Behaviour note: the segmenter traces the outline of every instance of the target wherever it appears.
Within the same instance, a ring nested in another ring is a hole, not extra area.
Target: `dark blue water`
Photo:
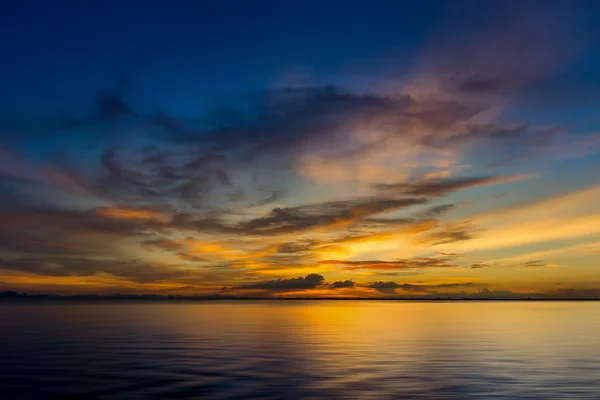
[[[350,302],[281,302],[14,304],[0,303],[0,399],[330,399],[600,399],[600,303],[594,302]]]

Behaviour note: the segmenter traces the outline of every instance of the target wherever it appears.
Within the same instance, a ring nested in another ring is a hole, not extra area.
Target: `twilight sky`
[[[4,5],[0,18],[0,216],[0,289],[36,293],[95,293],[219,294],[253,296],[600,296],[600,8],[595,1],[243,1],[145,1],[25,0]]]

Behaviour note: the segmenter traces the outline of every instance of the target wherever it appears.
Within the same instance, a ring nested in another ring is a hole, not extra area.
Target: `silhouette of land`
[[[553,297],[540,295],[536,296],[505,298],[499,297],[453,296],[403,297],[399,296],[363,297],[289,297],[272,295],[272,296],[242,296],[215,294],[205,295],[169,295],[147,294],[120,294],[102,295],[88,294],[68,295],[46,294],[34,294],[20,293],[13,291],[0,292],[0,301],[34,302],[39,301],[55,301],[59,302],[84,301],[216,301],[308,301],[329,301],[333,300],[340,301],[407,301],[461,301],[600,301],[600,297]]]

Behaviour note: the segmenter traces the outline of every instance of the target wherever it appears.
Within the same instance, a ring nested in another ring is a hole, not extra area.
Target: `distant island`
[[[109,295],[83,294],[71,295],[43,294],[31,294],[12,291],[2,291],[0,295],[0,301],[30,302],[49,301],[65,302],[78,301],[216,301],[221,301],[225,300],[236,301],[323,301],[395,301],[519,301],[600,301],[600,297],[573,298],[565,297],[544,297],[540,296],[505,298],[495,298],[454,296],[454,297],[443,296],[437,297],[403,297],[399,296],[371,297],[309,297],[257,296],[253,297],[249,296],[224,295],[219,293],[207,295],[169,295],[147,294],[121,294],[117,293]]]

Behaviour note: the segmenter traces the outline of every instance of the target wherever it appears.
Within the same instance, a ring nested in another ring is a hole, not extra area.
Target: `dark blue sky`
[[[125,72],[135,75],[130,93],[141,106],[151,107],[157,104],[175,111],[192,112],[203,100],[237,94],[271,85],[278,76],[289,70],[309,68],[321,77],[344,69],[361,67],[368,68],[377,58],[416,50],[437,21],[439,10],[445,7],[444,2],[416,2],[409,6],[396,2],[369,3],[301,1],[200,1],[196,2],[96,1],[22,1],[5,6],[0,19],[2,55],[5,60],[2,64],[3,94],[0,100],[3,107],[46,107],[50,102],[57,106],[62,102],[77,101],[88,92],[113,86],[116,73]]]
[[[403,73],[430,40],[455,40],[466,31],[481,29],[494,18],[499,2],[397,1],[185,1],[40,1],[12,1],[3,7],[0,17],[0,50],[4,61],[0,67],[2,92],[0,102],[4,114],[13,112],[28,113],[81,107],[93,101],[93,91],[114,87],[116,74],[128,74],[127,96],[139,109],[152,110],[161,108],[177,114],[194,115],[208,102],[229,101],[231,96],[279,84],[284,76],[309,74],[315,83],[334,81],[342,74],[371,76],[383,73]],[[560,5],[567,13],[578,13],[577,27],[588,39],[600,5],[579,1]],[[595,77],[599,60],[595,57],[571,67],[588,82]],[[529,5],[513,4],[501,7],[531,9],[531,1]]]

